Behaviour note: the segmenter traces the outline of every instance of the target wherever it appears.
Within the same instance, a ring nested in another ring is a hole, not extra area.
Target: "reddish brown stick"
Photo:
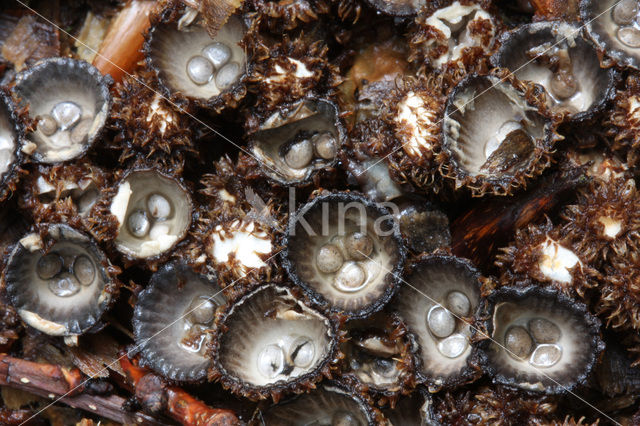
[[[122,9],[112,22],[103,41],[98,53],[92,63],[103,75],[110,74],[115,81],[120,81],[125,73],[131,73],[136,63],[143,58],[141,49],[144,42],[144,34],[150,26],[149,16],[158,2],[148,0],[132,0]]]
[[[166,415],[186,426],[228,426],[241,424],[235,413],[230,410],[212,408],[193,397],[180,388],[168,385],[158,376],[136,365],[135,361],[132,361],[122,352],[119,358],[121,366],[134,386],[136,397],[145,408],[153,412],[163,411]]]
[[[53,395],[61,395],[69,393],[69,396],[77,395],[84,390],[84,377],[80,371],[74,368],[68,369],[56,365],[48,364],[42,364],[11,357],[4,354],[0,354],[0,383],[11,385],[19,385],[26,390],[41,390],[49,393]]]
[[[0,354],[0,384],[15,388],[55,401],[107,418],[120,423],[134,423],[156,425],[165,424],[141,412],[130,413],[122,409],[125,399],[116,395],[103,396],[84,394],[85,386],[87,379],[80,371],[74,368],[70,369],[55,365],[38,363],[12,357],[5,354]]]
[[[566,200],[567,196],[585,179],[581,169],[574,169],[562,175],[556,174],[546,179],[540,181],[538,189],[514,198],[502,198],[479,204],[457,219],[451,224],[452,244],[452,252],[458,256],[465,257],[482,266],[495,255],[497,249],[508,244],[512,238],[515,230],[540,219]]]
[[[536,11],[536,20],[554,20],[579,21],[579,0],[530,0],[530,2]]]

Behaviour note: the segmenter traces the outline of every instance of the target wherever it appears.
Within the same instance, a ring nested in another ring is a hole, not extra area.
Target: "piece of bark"
[[[126,356],[126,352],[122,352],[119,359],[122,368],[134,386],[136,398],[146,410],[155,413],[161,412],[186,426],[228,426],[242,424],[232,410],[213,408],[208,406],[190,395],[180,388],[168,385],[159,377],[148,370],[140,367]]]
[[[493,258],[497,249],[506,245],[513,237],[515,230],[542,218],[553,210],[562,202],[566,202],[568,194],[573,193],[576,187],[587,181],[582,168],[577,168],[569,171],[557,173],[541,180],[537,189],[510,199],[502,198],[494,199],[481,203],[454,221],[451,226],[452,252],[457,256],[468,258],[478,265],[485,265],[487,261]]]
[[[118,343],[108,335],[104,333],[93,335],[82,336],[79,347],[67,347],[71,356],[73,364],[85,374],[91,377],[98,378],[104,378],[109,377],[111,371],[124,376],[124,374],[117,359],[119,350]]]
[[[4,354],[0,354],[0,385],[10,386],[45,398],[52,402],[59,402],[75,408],[84,410],[120,423],[137,423],[153,425],[166,424],[144,413],[138,412],[130,413],[123,409],[126,399],[116,395],[100,396],[83,393],[90,385],[90,381],[76,368],[69,369],[55,365],[37,363],[9,356]]]
[[[13,64],[17,72],[31,65],[41,59],[60,55],[60,45],[59,34],[57,29],[45,23],[38,21],[32,14],[21,17],[11,33],[2,46],[2,54],[5,59]]]

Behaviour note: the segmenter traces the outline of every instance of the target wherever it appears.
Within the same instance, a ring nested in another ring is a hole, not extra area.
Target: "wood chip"
[[[106,18],[88,12],[82,27],[73,45],[76,47],[79,58],[91,63],[94,59],[100,47],[108,29],[110,21]]]
[[[6,60],[12,63],[17,72],[41,59],[60,55],[60,45],[59,34],[57,29],[38,21],[33,15],[28,15],[21,18],[5,42],[2,47],[2,54]]]

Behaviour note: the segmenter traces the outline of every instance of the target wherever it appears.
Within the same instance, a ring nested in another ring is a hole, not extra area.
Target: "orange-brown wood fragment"
[[[0,354],[0,383],[5,384],[20,384],[27,389],[32,388],[46,391],[56,395],[68,394],[70,396],[81,393],[84,389],[84,377],[80,371],[76,369],[66,369],[57,365],[49,364],[42,364],[8,356],[5,354]]]
[[[535,190],[511,199],[498,198],[478,205],[454,221],[451,226],[452,244],[452,250],[455,255],[468,258],[478,265],[483,265],[495,255],[497,249],[506,245],[514,235],[515,230],[540,219],[559,205],[576,186],[585,181],[581,169],[575,169],[564,175],[556,175],[544,180],[540,181],[540,186]]]
[[[138,401],[147,409],[154,412],[161,411],[166,415],[186,426],[228,426],[242,424],[235,414],[230,410],[213,408],[208,406],[190,395],[179,387],[169,386],[158,376],[145,369],[138,366],[135,360],[131,362],[124,352],[120,354],[120,364],[129,379],[133,384]]]
[[[92,64],[104,75],[109,74],[116,81],[120,81],[125,73],[131,73],[136,64],[143,58],[142,49],[144,41],[144,34],[150,26],[150,15],[158,3],[150,0],[132,0],[123,8],[110,24],[109,29]]]
[[[58,365],[39,363],[9,356],[5,354],[0,354],[0,386],[7,386],[25,391],[42,397],[54,402],[65,404],[71,407],[84,410],[121,423],[138,423],[152,425],[165,424],[141,412],[128,412],[122,408],[126,400],[116,395],[91,395],[84,392],[89,388],[97,388],[92,385],[92,381],[75,368],[67,369]],[[30,414],[26,420],[36,420],[35,418],[29,419],[34,416],[35,412]],[[16,413],[23,417],[27,413]],[[8,416],[15,416],[11,413],[4,413]]]
[[[535,15],[534,19],[538,21],[552,20],[579,21],[579,0],[529,0],[535,11]]]

